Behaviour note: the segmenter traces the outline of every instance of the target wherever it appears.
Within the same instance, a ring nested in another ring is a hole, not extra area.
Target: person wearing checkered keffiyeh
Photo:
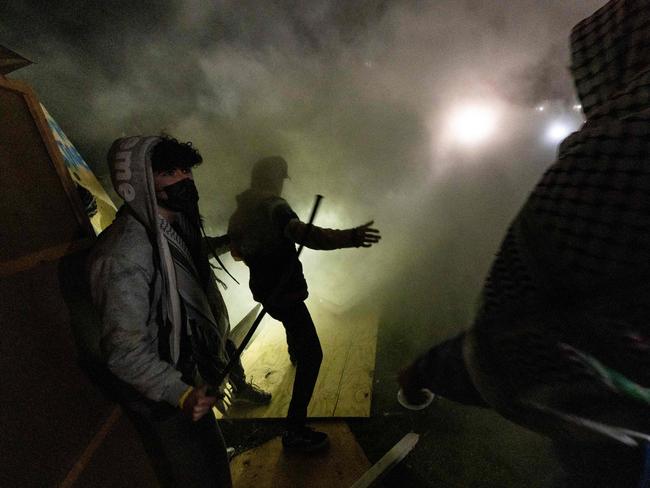
[[[438,394],[466,404],[492,407],[509,419],[553,438],[566,471],[568,487],[650,486],[650,328],[650,0],[614,0],[574,27],[571,35],[572,73],[587,122],[562,142],[557,160],[545,173],[508,229],[485,283],[481,308],[470,330],[431,349],[400,373],[400,384],[407,399],[417,404],[420,388],[428,388]]]
[[[220,388],[220,378],[235,349],[229,338],[230,325],[226,306],[210,267],[207,248],[224,251],[228,246],[228,236],[202,238],[197,189],[193,182],[192,169],[203,160],[191,143],[182,143],[172,138],[135,136],[116,140],[109,151],[108,160],[114,188],[125,201],[114,222],[102,232],[88,257],[87,266],[89,289],[100,320],[98,351],[106,372],[104,384],[120,402],[136,425],[161,485],[189,487],[232,487],[227,450],[211,407],[224,404],[207,390],[208,385]],[[241,362],[236,360],[228,377],[233,388],[232,401],[266,405],[272,396],[247,382]]]

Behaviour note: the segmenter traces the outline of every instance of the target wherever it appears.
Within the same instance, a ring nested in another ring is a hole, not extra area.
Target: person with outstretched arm
[[[291,362],[297,367],[288,413],[286,429],[282,438],[283,447],[288,450],[311,451],[322,449],[328,445],[328,439],[325,433],[315,431],[306,426],[307,408],[313,393],[323,355],[318,336],[310,314],[304,302],[308,295],[308,289],[296,248],[296,244],[319,250],[330,250],[350,247],[369,247],[380,241],[380,232],[372,226],[372,221],[358,227],[342,230],[326,229],[303,223],[286,201],[281,197],[284,181],[288,176],[288,164],[282,157],[274,156],[261,159],[254,164],[251,177],[251,187],[237,197],[237,209],[230,219],[228,233],[231,239],[231,248],[234,259],[243,260],[250,270],[249,285],[255,300],[261,303],[271,316],[282,323],[285,328]]]

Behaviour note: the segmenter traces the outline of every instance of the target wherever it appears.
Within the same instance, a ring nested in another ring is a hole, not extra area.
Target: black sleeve
[[[464,332],[435,346],[418,358],[415,362],[417,383],[430,390],[434,393],[461,404],[484,407],[488,406],[472,382],[464,362],[462,350],[465,334]]]
[[[203,240],[207,247],[208,254],[211,254],[213,250],[217,255],[221,255],[229,251],[229,248],[231,240],[230,236],[227,233],[226,235],[214,237],[209,236],[205,236]]]
[[[277,224],[281,233],[284,234],[285,229],[287,225],[290,221],[294,219],[298,219],[298,216],[286,202],[282,202],[273,208],[272,218]]]

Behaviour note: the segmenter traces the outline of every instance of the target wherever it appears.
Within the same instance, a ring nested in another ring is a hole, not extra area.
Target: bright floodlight
[[[467,106],[459,109],[453,112],[450,122],[450,128],[455,139],[464,144],[471,145],[485,141],[495,131],[496,125],[496,114],[492,109],[482,106]]]
[[[560,121],[554,121],[547,129],[546,134],[546,138],[549,142],[554,143],[558,143],[567,137],[574,129],[566,122]]]

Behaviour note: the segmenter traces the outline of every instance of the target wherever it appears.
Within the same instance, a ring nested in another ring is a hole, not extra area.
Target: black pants
[[[212,411],[203,416],[199,421],[194,422],[178,409],[164,402],[155,402],[145,398],[127,385],[122,385],[117,393],[125,411],[140,434],[146,451],[162,487],[187,488],[191,487],[230,488],[232,484],[225,443]]]
[[[635,488],[640,487],[639,483],[646,458],[645,448],[634,448],[615,444],[598,446],[586,444],[570,443],[563,441],[554,441],[554,447],[559,461],[565,473],[565,478],[559,482],[558,488]],[[467,371],[462,353],[463,333],[432,348],[417,360],[417,368],[420,382],[433,392],[450,400],[470,406],[489,407],[474,386]]]
[[[281,307],[265,307],[270,316],[281,322],[285,328],[291,355],[296,359],[296,372],[291,400],[287,417],[287,428],[297,428],[305,424],[307,416],[307,408],[311,399],[323,356],[318,336],[312,319],[304,302],[299,302]]]

